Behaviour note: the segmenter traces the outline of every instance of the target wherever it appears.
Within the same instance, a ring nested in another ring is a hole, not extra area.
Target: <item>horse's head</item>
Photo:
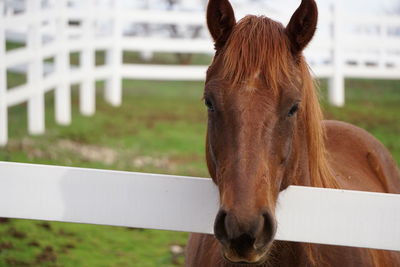
[[[212,63],[208,70],[204,95],[205,103],[208,108],[208,125],[206,150],[207,162],[211,177],[219,187],[221,207],[215,221],[214,229],[215,235],[222,245],[222,253],[227,260],[234,262],[259,263],[266,259],[276,231],[275,210],[278,193],[289,185],[295,183],[299,176],[309,174],[309,167],[301,167],[303,160],[308,158],[307,141],[302,143],[307,136],[307,116],[313,108],[303,101],[306,96],[304,83],[311,83],[311,78],[301,52],[311,39],[315,31],[317,20],[317,8],[314,0],[303,0],[286,27],[266,17],[248,16],[236,23],[233,10],[228,0],[209,0],[207,12],[207,22],[209,30],[215,42],[216,53]]]

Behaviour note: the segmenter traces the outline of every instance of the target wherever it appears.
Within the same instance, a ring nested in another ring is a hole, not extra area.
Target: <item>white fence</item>
[[[204,79],[206,66],[130,64],[123,61],[123,52],[136,51],[148,54],[155,52],[176,53],[197,53],[213,54],[213,46],[206,32],[204,12],[193,12],[153,10],[140,10],[125,7],[123,0],[109,1],[110,5],[100,5],[94,0],[81,1],[61,0],[26,0],[26,6],[16,8],[15,1],[0,2],[0,145],[6,145],[8,137],[8,107],[27,102],[28,112],[28,129],[31,134],[42,134],[45,129],[45,113],[44,96],[46,92],[54,91],[55,99],[55,118],[58,123],[66,125],[71,122],[71,84],[80,84],[80,112],[85,115],[92,115],[95,111],[95,81],[106,80],[105,99],[114,106],[120,105],[122,96],[121,87],[122,79],[200,80]],[[360,17],[356,15],[346,16],[337,4],[332,11],[321,11],[319,29],[315,38],[306,51],[306,56],[316,76],[330,79],[329,99],[331,103],[340,106],[344,104],[344,77],[367,78],[400,79],[400,18],[391,16]],[[147,36],[130,35],[127,29],[139,24],[152,25],[174,25],[178,27],[201,27],[200,39],[171,38],[163,35]],[[7,72],[21,72],[26,74],[26,83],[10,89]],[[18,40],[22,43],[22,47],[14,49],[6,49],[5,39]],[[106,60],[104,65],[95,65],[95,52],[105,52]],[[72,66],[70,60],[71,53],[79,53],[79,66]]]
[[[4,162],[0,162],[0,217],[22,218],[111,225],[193,232],[213,233],[213,222],[218,210],[218,190],[210,179],[100,170]],[[400,195],[294,186],[291,186],[280,194],[276,213],[278,225],[276,239],[282,240],[394,250],[400,251]]]

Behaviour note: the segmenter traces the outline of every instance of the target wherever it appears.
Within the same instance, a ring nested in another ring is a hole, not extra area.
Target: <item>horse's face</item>
[[[301,105],[301,78],[299,78],[298,61],[302,60],[301,51],[310,40],[315,30],[317,15],[315,3],[311,0],[304,0],[286,28],[280,24],[263,17],[259,18],[250,16],[236,24],[233,11],[227,0],[210,0],[207,12],[207,23],[217,51],[212,64],[208,70],[204,96],[205,103],[208,108],[208,125],[206,151],[208,168],[213,179],[219,188],[221,207],[215,221],[214,230],[215,236],[221,242],[223,257],[232,262],[259,263],[265,261],[276,231],[275,210],[278,193],[290,184],[297,174],[298,164],[302,152],[296,146],[298,132],[301,127],[297,112]]]

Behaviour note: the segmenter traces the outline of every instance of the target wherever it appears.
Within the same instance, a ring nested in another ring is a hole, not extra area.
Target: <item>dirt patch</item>
[[[52,262],[56,262],[57,258],[57,256],[54,250],[51,246],[46,246],[39,255],[36,256],[36,261],[37,263]]]
[[[68,249],[72,249],[75,248],[75,245],[71,243],[68,243],[63,246],[64,247]]]
[[[40,247],[40,243],[37,241],[32,241],[28,243],[28,246],[36,247]]]
[[[205,156],[203,155],[195,154],[191,154],[189,155],[185,155],[173,156],[171,159],[172,162],[176,164],[180,164],[183,165],[188,163],[199,162],[205,162]]]
[[[28,262],[13,258],[6,258],[5,261],[7,264],[7,265],[12,266],[18,267],[23,266],[30,266],[32,265]]]
[[[172,257],[171,262],[175,265],[180,265],[182,264],[181,260],[183,259],[185,252],[185,246],[176,244],[172,244],[174,245],[170,245],[169,249]]]
[[[0,224],[5,224],[10,222],[10,220],[11,219],[7,218],[0,217]]]
[[[118,154],[117,152],[110,148],[105,147],[101,146],[84,144],[77,142],[69,140],[64,140],[64,139],[57,142],[57,147],[74,153],[79,155],[82,159],[89,161],[101,162],[107,165],[111,165],[116,161]]]
[[[169,161],[167,157],[160,157],[160,158],[148,156],[136,156],[138,157],[134,157],[132,161],[132,165],[136,168],[141,168],[147,166],[153,166],[157,168],[165,168],[170,169],[174,166],[171,166],[171,162]]]
[[[60,236],[70,237],[74,237],[75,235],[74,233],[68,232],[62,229],[60,229],[58,233]]]
[[[76,155],[80,158],[85,161],[94,162],[101,162],[107,165],[110,165],[116,162],[118,154],[115,150],[102,146],[85,144],[81,142],[71,141],[73,140],[62,139],[58,141],[53,149],[45,149],[39,148],[35,142],[31,139],[27,138],[24,138],[20,140],[11,140],[7,146],[7,150],[11,152],[16,151],[21,151],[25,153],[30,160],[39,159],[48,159],[57,160],[60,156],[60,150],[71,152]],[[65,161],[65,156],[63,156],[63,157]]]
[[[20,239],[25,239],[27,235],[25,235],[27,234],[21,231],[19,231],[13,227],[10,227],[8,231],[9,235],[10,235],[15,238]]]
[[[67,254],[69,251],[70,250],[76,247],[75,246],[75,245],[71,243],[66,243],[68,244],[65,244],[61,247],[60,252],[65,253],[63,254]]]
[[[12,242],[8,241],[6,242],[1,242],[0,245],[0,252],[4,250],[9,250],[14,248],[14,246]]]
[[[37,224],[38,226],[48,231],[51,231],[52,230],[51,225],[47,222],[44,222]]]
[[[56,142],[53,148],[48,151],[37,147],[37,146],[33,140],[25,138],[18,142],[16,141],[10,143],[7,149],[14,150],[23,151],[32,159],[38,158],[49,159],[61,159],[65,161],[72,157],[78,158],[83,161],[92,162],[100,162],[106,165],[121,164],[121,169],[133,167],[137,169],[142,169],[146,167],[153,167],[159,169],[164,169],[170,171],[176,170],[177,163],[181,163],[182,160],[175,161],[166,156],[140,156],[126,150],[119,151],[112,148],[98,145],[86,144],[84,143],[66,139],[62,139]],[[50,225],[47,223],[43,223],[38,226],[50,231]]]
[[[33,140],[29,138],[23,138],[20,140],[10,140],[9,144],[7,146],[7,150],[11,152],[16,151],[21,151],[25,153],[26,153],[27,157],[31,160],[38,158],[56,159],[57,155],[56,152],[51,149],[45,150],[38,148]]]

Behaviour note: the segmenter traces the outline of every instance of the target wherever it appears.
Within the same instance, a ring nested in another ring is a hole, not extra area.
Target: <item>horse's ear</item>
[[[291,48],[292,52],[295,56],[301,53],[302,51],[310,41],[315,33],[318,17],[318,13],[317,6],[314,0],[302,0],[300,5],[292,16],[286,28],[286,32],[289,38],[291,44]]]
[[[207,23],[210,33],[214,40],[215,44],[215,49],[217,50],[223,47],[231,33],[232,30],[236,23],[236,19],[235,18],[233,9],[231,5],[228,0],[209,0],[207,11]]]

